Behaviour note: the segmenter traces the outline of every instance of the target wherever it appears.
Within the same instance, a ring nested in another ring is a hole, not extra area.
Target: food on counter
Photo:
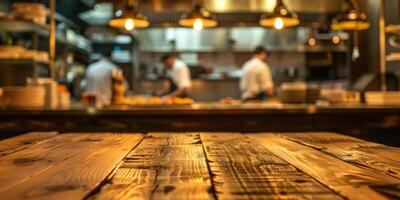
[[[25,3],[14,3],[12,6],[12,15],[14,19],[19,19],[31,21],[38,24],[45,25],[46,21],[47,13],[45,5],[38,3],[29,3],[23,2]]]
[[[390,91],[383,92],[381,91],[375,91],[377,92],[370,91],[372,92],[367,92],[365,93],[366,103],[370,105],[400,105],[400,92]]]
[[[193,103],[193,99],[189,98],[181,98],[177,97],[165,100],[159,97],[155,97],[137,96],[129,96],[131,97],[126,97],[120,101],[115,103],[117,105],[165,105],[189,105]]]
[[[178,105],[188,105],[193,103],[194,102],[193,99],[189,98],[185,97],[187,98],[174,97],[173,99],[172,97],[172,103]]]
[[[26,49],[20,46],[14,45],[0,45],[0,59],[26,59],[38,61],[47,62],[49,61],[49,56],[48,52],[43,51],[39,51]]]
[[[227,97],[222,99],[218,102],[222,104],[233,105],[238,105],[242,103],[242,101],[240,100],[234,99],[230,97]]]
[[[45,88],[40,86],[9,86],[3,88],[3,97],[4,105],[9,108],[42,108],[44,107],[46,102],[45,99]]]
[[[325,89],[321,91],[321,96],[327,101],[331,103],[360,103],[361,98],[359,92],[349,91],[348,91],[341,89]]]

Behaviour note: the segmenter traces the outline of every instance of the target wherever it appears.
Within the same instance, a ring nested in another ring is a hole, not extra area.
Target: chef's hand
[[[275,95],[275,93],[273,89],[271,87],[270,89],[266,89],[265,93],[271,97],[274,97]]]
[[[170,95],[164,95],[166,96],[162,96],[161,99],[162,102],[168,104],[172,103],[172,101],[173,97]]]

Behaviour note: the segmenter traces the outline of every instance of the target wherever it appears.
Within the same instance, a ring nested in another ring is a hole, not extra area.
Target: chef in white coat
[[[274,96],[274,85],[270,68],[266,62],[267,56],[268,56],[266,50],[262,47],[257,47],[254,52],[253,58],[248,61],[243,65],[242,70],[242,76],[240,82],[240,87],[242,95],[241,95],[243,100],[262,100]]]
[[[191,79],[190,70],[186,63],[185,63],[181,60],[175,55],[171,54],[167,54],[162,57],[161,61],[164,65],[168,71],[167,70],[167,75],[169,79],[169,88],[167,94],[162,98],[165,99],[170,99],[176,97],[188,97],[191,87]]]
[[[98,61],[88,66],[86,74],[86,82],[87,80],[86,90],[87,94],[96,95],[97,103],[101,105],[107,105],[111,104],[112,92],[112,74],[113,70],[120,70],[118,66],[111,62],[111,54],[104,54],[102,58]]]

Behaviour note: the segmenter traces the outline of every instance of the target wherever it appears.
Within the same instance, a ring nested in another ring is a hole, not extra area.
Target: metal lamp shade
[[[139,13],[133,8],[127,8],[127,9],[116,11],[115,14],[114,18],[113,18],[109,21],[109,25],[112,27],[118,28],[120,29],[124,29],[128,20],[132,20],[130,21],[133,22],[135,30],[137,28],[144,28],[149,27],[150,24],[148,20],[145,16],[140,13]]]
[[[179,25],[185,27],[193,27],[196,21],[201,20],[202,23],[204,28],[210,28],[215,27],[219,24],[218,23],[205,8],[198,4],[196,4],[193,8],[191,12],[188,13],[183,15],[179,21]]]
[[[259,22],[260,26],[272,28],[276,25],[275,24],[277,19],[281,19],[282,21],[282,28],[296,26],[300,24],[300,20],[299,20],[297,15],[293,13],[290,13],[282,1],[277,1],[277,4],[272,14],[266,14],[262,16]]]
[[[351,9],[345,13],[339,14],[336,17],[332,22],[331,29],[334,30],[365,30],[369,28],[370,27],[370,23],[366,20],[368,16],[364,13],[359,12],[355,9]]]

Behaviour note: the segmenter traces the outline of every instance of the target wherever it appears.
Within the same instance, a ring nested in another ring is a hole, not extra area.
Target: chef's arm
[[[274,95],[275,97],[275,92],[273,88],[272,87],[270,88],[265,89],[264,93],[265,91],[265,95],[266,94],[273,97]]]

